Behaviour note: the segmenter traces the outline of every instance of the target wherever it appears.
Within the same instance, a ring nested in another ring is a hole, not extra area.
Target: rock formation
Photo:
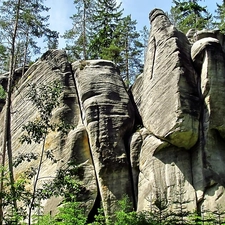
[[[213,210],[225,201],[225,116],[225,67],[224,36],[217,31],[201,31],[191,37],[194,41],[192,45],[186,36],[175,28],[162,10],[155,9],[150,14],[151,29],[143,74],[139,76],[128,92],[114,63],[104,60],[83,60],[69,63],[66,54],[63,50],[49,50],[35,63],[28,70],[17,82],[12,97],[12,143],[14,156],[31,151],[39,153],[41,148],[38,144],[22,145],[19,141],[22,125],[38,116],[33,105],[26,98],[28,84],[33,82],[37,84],[50,82],[56,79],[60,80],[63,86],[63,94],[60,105],[54,112],[53,120],[61,120],[74,126],[66,136],[59,132],[52,132],[48,134],[46,147],[54,151],[57,157],[61,159],[58,164],[52,164],[48,159],[43,163],[41,177],[54,177],[56,170],[73,158],[83,169],[80,178],[87,191],[83,199],[89,214],[101,198],[105,214],[112,215],[116,206],[116,201],[127,195],[137,210],[150,210],[158,199],[167,199],[167,208],[174,209],[177,196],[182,197],[182,202],[189,211],[198,210],[203,206],[207,210]],[[45,212],[54,211],[62,199],[54,199],[43,202]],[[16,177],[27,168],[34,165],[28,163],[17,168]],[[0,120],[3,121],[4,107],[0,113]],[[0,126],[0,135],[3,133]],[[40,178],[39,185],[43,182]]]

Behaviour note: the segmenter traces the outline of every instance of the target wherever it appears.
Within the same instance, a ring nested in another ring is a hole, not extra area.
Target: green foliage
[[[212,16],[207,10],[206,7],[200,5],[198,0],[190,1],[191,0],[185,1],[177,0],[173,0],[173,2],[174,6],[171,8],[170,15],[175,26],[180,30],[185,33],[190,29],[193,28],[197,30],[201,30],[208,27],[211,20]]]
[[[62,196],[64,199],[66,203],[75,201],[79,193],[80,192],[85,190],[82,186],[82,184],[79,180],[78,176],[79,172],[82,168],[78,167],[77,166],[75,162],[71,161],[72,162],[68,162],[64,167],[66,168],[60,168],[57,172],[55,177],[51,182],[47,182],[43,184],[43,190],[46,194],[46,197],[55,196]]]
[[[125,17],[119,22],[117,27],[115,31],[115,36],[118,38],[115,38],[114,42],[115,46],[119,46],[117,54],[115,58],[111,58],[110,60],[114,61],[120,69],[121,75],[125,82],[129,84],[128,86],[133,83],[137,75],[141,74],[140,73],[143,69],[143,54],[142,54],[144,50],[144,39],[142,42],[140,32],[136,32],[136,26],[137,22],[136,20],[132,20],[131,15]]]
[[[98,209],[98,213],[99,214],[95,215],[94,219],[95,219],[93,223],[89,224],[92,225],[106,225],[106,221],[109,219],[105,217],[103,208],[101,207],[99,208]]]
[[[155,225],[159,224],[158,222],[154,220],[151,213],[147,212],[135,212],[132,208],[131,202],[130,202],[128,197],[126,195],[123,199],[118,202],[118,206],[119,205],[118,209],[115,213],[115,221],[111,222],[111,224],[120,225],[149,225],[147,224]]]
[[[6,97],[6,93],[1,84],[0,87],[0,99],[5,99]]]
[[[110,43],[109,47],[106,47],[102,49],[102,53],[100,55],[102,59],[110,60],[117,64],[122,61],[121,51],[121,47],[120,49],[113,41],[112,43]]]
[[[93,16],[93,24],[94,24],[93,28],[94,32],[91,36],[90,43],[88,51],[89,51],[90,57],[92,59],[96,59],[101,58],[102,54],[104,55],[104,50],[105,52],[107,48],[109,48],[112,43],[113,40],[118,39],[118,37],[116,31],[118,24],[122,19],[122,13],[123,9],[120,9],[121,5],[121,3],[118,5],[116,0],[107,0],[109,1],[101,0],[97,0],[96,3],[96,9]]]
[[[75,225],[73,224],[80,225],[84,225],[87,219],[84,213],[84,209],[81,207],[80,203],[76,202],[70,202],[63,205],[61,206],[63,207],[59,207],[59,214],[56,215],[55,219],[56,223],[55,224],[61,225],[65,224],[70,225]]]
[[[61,122],[60,124],[51,123],[52,113],[55,108],[59,105],[60,101],[59,99],[62,91],[61,85],[59,81],[55,81],[48,85],[42,85],[38,86],[34,84],[29,85],[28,99],[32,101],[33,104],[37,109],[39,113],[39,117],[33,121],[29,121],[26,125],[23,125],[22,129],[25,133],[21,137],[21,142],[29,144],[33,142],[38,144],[42,143],[41,154],[29,153],[23,153],[18,155],[14,160],[13,166],[18,167],[21,163],[34,161],[35,160],[39,162],[37,168],[29,166],[27,171],[19,176],[13,185],[15,193],[15,195],[12,195],[9,185],[11,184],[5,174],[4,179],[4,188],[1,194],[4,198],[3,206],[7,208],[6,212],[10,212],[10,217],[6,214],[4,217],[4,221],[8,220],[8,218],[16,218],[20,220],[20,215],[28,219],[28,224],[31,224],[31,211],[40,206],[40,202],[42,199],[46,199],[53,196],[53,192],[43,188],[38,188],[37,184],[43,161],[45,155],[47,159],[50,159],[54,163],[59,162],[55,158],[52,150],[45,149],[45,145],[46,137],[49,132],[56,129],[64,134],[70,126]],[[59,184],[68,186],[65,187],[75,192],[74,184],[71,180],[71,175],[68,179],[69,174],[63,177],[61,172],[61,176],[65,180]],[[14,210],[14,200],[21,206],[18,210]],[[27,216],[25,212],[28,207],[29,211]],[[34,186],[31,188],[27,189],[26,186]],[[33,178],[34,180],[34,184],[30,183]],[[58,171],[57,176],[59,177],[60,173]]]
[[[86,224],[87,217],[85,216],[84,211],[79,202],[69,202],[59,206],[59,212],[58,214],[54,216],[48,215],[41,216],[35,220],[37,220],[37,223],[35,224],[44,225],[48,224],[61,225],[82,225]]]
[[[1,41],[0,54],[2,61],[0,70],[9,70],[9,65],[8,61],[11,56],[12,52],[15,56],[15,67],[23,66],[28,64],[31,60],[32,53],[36,54],[40,54],[40,47],[37,46],[37,38],[44,37],[48,43],[48,47],[56,47],[58,38],[58,32],[50,30],[47,22],[49,18],[49,15],[46,15],[49,9],[49,8],[44,5],[44,0],[28,0],[19,2],[14,0],[4,0],[0,2],[0,11],[1,15],[0,22],[0,31]],[[17,5],[20,4],[18,13],[17,18],[17,31],[14,39],[12,36],[14,29],[14,24],[16,13]],[[3,52],[2,48],[8,50]]]
[[[215,22],[215,26],[219,28],[224,35],[225,33],[225,2],[223,1],[224,2],[220,5],[221,4],[217,4],[217,8],[215,17],[216,21]]]
[[[144,48],[146,48],[146,27],[140,36],[140,32],[136,31],[137,22],[131,19],[131,15],[123,17],[123,10],[116,0],[97,0],[93,1],[87,0],[76,0],[74,2],[76,13],[71,18],[73,22],[73,26],[71,30],[66,31],[63,37],[67,40],[67,44],[66,49],[69,55],[70,60],[81,59],[104,59],[113,61],[119,68],[122,76],[128,87],[133,83],[137,75],[139,75],[143,70],[144,52]]]
[[[69,18],[72,20],[72,29],[66,31],[63,36],[66,40],[66,49],[70,60],[73,61],[77,59],[84,59],[84,60],[89,58],[89,54],[87,51],[90,42],[90,38],[93,22],[93,18],[95,6],[95,1],[91,0],[74,0],[76,14]]]
[[[22,175],[15,181],[14,186],[16,194],[17,202],[23,202],[24,204],[20,206],[17,210],[15,210],[14,205],[14,201],[13,196],[11,193],[11,184],[9,176],[9,172],[4,168],[0,169],[4,171],[5,176],[2,178],[4,183],[4,188],[0,194],[3,200],[2,205],[5,210],[4,212],[3,219],[6,224],[15,224],[17,220],[18,221],[21,221],[26,215],[26,207],[28,199],[31,197],[30,192],[25,189],[25,185],[29,184],[28,183],[27,179],[25,179]]]
[[[0,66],[0,73],[1,73],[7,72],[8,66],[8,62],[9,64],[8,59],[8,50],[5,45],[0,43],[0,59],[1,57]],[[1,84],[0,86],[1,87]],[[0,89],[1,91],[1,88]]]

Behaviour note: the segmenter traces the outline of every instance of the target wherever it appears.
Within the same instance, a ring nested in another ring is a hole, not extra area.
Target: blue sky
[[[149,12],[155,8],[159,8],[165,11],[169,11],[172,4],[172,0],[121,0],[122,3],[122,8],[124,8],[124,15],[127,15],[131,14],[133,20],[137,20],[137,28],[138,30],[142,29],[145,24],[149,29],[149,20],[148,18]],[[71,20],[69,17],[75,14],[75,9],[73,4],[73,0],[46,0],[46,5],[51,8],[49,12],[50,16],[50,20],[49,21],[51,29],[60,32],[61,36],[64,32],[64,31],[72,28]],[[213,0],[202,0],[200,5],[207,6],[208,10],[212,13],[216,10],[216,3],[221,4],[223,0],[216,0],[216,2]],[[59,48],[65,48],[65,42],[62,38],[59,41]],[[116,1],[120,2],[120,0]]]

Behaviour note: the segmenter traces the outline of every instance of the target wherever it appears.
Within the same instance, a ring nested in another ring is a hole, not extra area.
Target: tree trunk
[[[28,225],[31,225],[32,223],[32,211],[34,208],[34,204],[36,199],[35,197],[37,190],[37,186],[40,174],[41,168],[43,161],[44,152],[46,141],[47,134],[47,130],[46,129],[46,134],[45,134],[42,146],[41,154],[39,163],[37,173],[35,178],[34,179],[34,183],[32,197],[29,207],[28,214]]]
[[[6,151],[7,149],[8,157],[8,164],[10,177],[11,193],[13,197],[13,205],[16,212],[17,210],[17,203],[16,199],[14,183],[13,168],[12,156],[11,139],[11,96],[13,80],[13,77],[15,69],[15,44],[17,33],[19,16],[20,4],[21,0],[18,0],[17,5],[16,15],[13,34],[12,33],[11,51],[10,66],[8,79],[7,92],[6,102],[5,109],[4,128],[3,132],[2,153],[2,160],[1,164],[2,168],[1,177],[0,189],[0,193],[2,193],[4,189],[4,185],[3,180],[5,175],[4,173],[4,169],[6,158]],[[4,224],[3,223],[3,214],[2,197],[0,197],[0,225]]]
[[[83,0],[83,55],[85,60],[87,59],[86,46],[86,3],[85,1],[87,0]]]

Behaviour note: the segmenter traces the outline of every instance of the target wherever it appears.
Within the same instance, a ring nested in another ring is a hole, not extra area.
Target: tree
[[[145,61],[147,51],[149,36],[149,28],[148,30],[147,26],[144,26],[142,30],[141,31],[141,41],[143,45],[144,49],[143,54],[142,52],[143,61]]]
[[[42,4],[43,0],[29,0],[25,1],[17,0],[18,1],[10,0],[1,1],[0,10],[1,14],[0,21],[0,31],[1,41],[2,45],[6,48],[9,55],[9,69],[8,82],[6,94],[5,112],[2,145],[1,166],[5,168],[6,154],[6,150],[8,157],[8,163],[10,176],[11,186],[11,191],[13,197],[14,207],[17,212],[17,208],[14,184],[13,167],[12,157],[11,134],[11,95],[13,87],[14,79],[14,73],[15,69],[19,62],[23,61],[24,66],[27,61],[28,45],[32,43],[31,40],[33,41],[32,37],[40,37],[43,35],[47,25],[44,25],[48,17],[42,17],[40,13],[48,9]],[[2,206],[2,196],[0,196],[0,225],[2,224],[2,217],[3,213]],[[4,170],[2,170],[1,175],[0,192],[3,193],[3,184]],[[21,46],[23,46],[23,60],[21,60]]]
[[[119,22],[121,21],[122,17],[122,9],[120,9],[121,5],[121,2],[118,6],[116,0],[97,0],[96,3],[96,8],[95,13],[93,16],[93,25],[94,23],[93,29],[94,31],[91,36],[90,44],[88,49],[90,56],[91,59],[98,59],[105,55],[105,49],[108,48],[113,45],[113,40],[118,39],[118,33],[114,31],[116,31]]]
[[[32,194],[29,205],[28,218],[28,224],[31,225],[31,218],[32,210],[34,209],[35,205],[37,190],[37,186],[38,182],[44,155],[45,146],[46,142],[46,138],[50,130],[56,129],[57,125],[50,122],[52,116],[52,112],[54,108],[56,108],[59,104],[59,99],[61,91],[61,87],[59,81],[55,81],[53,84],[47,85],[42,85],[38,87],[34,84],[31,85],[28,95],[28,97],[36,107],[39,113],[40,117],[33,121],[28,122],[25,126],[24,124],[23,129],[26,133],[22,135],[21,140],[22,144],[25,142],[29,144],[33,142],[38,143],[42,143],[40,158],[38,167],[35,173],[34,185],[33,186]]]
[[[124,80],[128,87],[131,83],[133,83],[137,75],[139,75],[143,69],[143,57],[142,53],[144,52],[144,44],[141,42],[140,37],[140,33],[136,31],[136,24],[137,24],[136,20],[132,20],[130,15],[121,20],[121,21],[117,27],[116,33],[118,36],[117,41],[117,45],[115,46],[120,46],[120,55],[121,59],[119,63],[118,64],[121,74]]]
[[[174,7],[173,5],[170,12],[170,17],[174,25],[183,32],[186,33],[189,29],[193,28],[197,30],[201,30],[208,27],[209,23],[210,19],[211,21],[212,16],[207,10],[205,6],[201,6],[198,2],[200,1],[198,0],[188,0],[190,1],[173,0]]]
[[[11,123],[11,95],[12,89],[13,75],[15,70],[14,65],[15,67],[15,53],[16,41],[18,26],[19,21],[20,5],[21,4],[20,0],[18,0],[17,3],[15,10],[15,15],[12,32],[11,39],[11,46],[10,50],[11,50],[10,64],[8,81],[6,97],[5,111],[4,126],[3,135],[2,148],[2,152],[1,165],[3,169],[5,166],[6,151],[7,149],[8,156],[8,160],[10,179],[11,187],[10,185],[12,195],[13,197],[13,205],[16,212],[17,212],[17,205],[15,191],[14,183],[13,168],[12,156],[11,137],[11,129],[10,131]],[[2,225],[3,221],[3,213],[2,200],[2,196],[0,196],[0,225]],[[3,184],[4,170],[1,171],[1,176],[0,191],[2,194],[3,190]]]
[[[0,44],[0,59],[1,57],[0,66],[0,73],[4,73],[7,72],[8,66],[9,68],[8,61],[8,55],[7,48],[2,44]]]
[[[113,33],[114,39],[111,40],[109,46],[103,47],[100,56],[103,59],[110,60],[114,62],[118,67],[120,69],[121,75],[128,87],[132,83],[134,82],[135,78],[143,69],[143,60],[144,45],[142,41],[141,43],[140,37],[140,33],[136,31],[136,27],[137,21],[131,19],[131,14],[121,19],[117,25]]]
[[[46,35],[47,47],[48,50],[53,49],[57,49],[58,47],[59,42],[58,41],[59,36],[59,32],[55,31],[51,31],[50,29],[46,29],[46,31],[47,31],[45,35]]]
[[[73,28],[69,30],[66,31],[63,36],[67,41],[66,49],[69,55],[69,56],[72,60],[79,59],[88,59],[88,55],[87,49],[90,41],[89,37],[91,32],[92,22],[92,16],[94,12],[95,5],[95,1],[87,0],[74,0],[74,1],[76,12],[72,17],[70,17],[72,20]]]
[[[113,61],[119,68],[122,76],[128,85],[133,82],[135,77],[143,70],[143,62],[144,58],[143,53],[145,39],[140,40],[140,35],[136,30],[136,26],[137,22],[132,20],[130,15],[125,17],[122,17],[121,3],[119,4],[114,0],[107,1],[103,0],[89,1],[91,0],[75,0],[74,2],[76,9],[76,13],[71,18],[73,21],[73,28],[69,30],[64,34],[64,38],[68,41],[66,48],[69,54],[69,56],[72,60],[77,59],[98,59],[100,58]],[[72,45],[69,45],[69,40]]]
[[[216,17],[215,15],[216,20],[215,24],[221,31],[221,32],[225,34],[225,1],[223,0],[223,3],[221,5],[217,3],[217,4]]]
[[[190,200],[185,198],[186,196],[186,191],[184,187],[184,181],[181,176],[179,172],[178,174],[178,178],[180,175],[180,177],[177,182],[176,187],[177,190],[174,190],[174,194],[172,202],[172,204],[174,207],[173,212],[171,212],[172,220],[172,221],[177,223],[178,224],[189,224],[189,220],[188,222],[187,217],[190,213],[187,209],[187,204],[190,203]]]
[[[54,39],[58,38],[58,32],[52,31],[48,28],[49,24],[47,24],[49,17],[44,15],[50,9],[43,4],[44,0],[29,0],[25,1],[20,1],[20,10],[18,18],[17,33],[15,41],[15,68],[21,66],[27,65],[31,59],[31,55],[32,51],[35,54],[40,53],[40,49],[37,45],[36,38],[45,37],[47,42],[50,39],[54,38]],[[17,5],[17,2],[10,0],[5,0],[1,2],[0,7],[1,16],[0,21],[0,28],[1,42],[9,51],[9,55],[11,54],[10,49],[11,49],[12,37],[11,35],[13,30],[12,21],[15,21],[15,9]]]

